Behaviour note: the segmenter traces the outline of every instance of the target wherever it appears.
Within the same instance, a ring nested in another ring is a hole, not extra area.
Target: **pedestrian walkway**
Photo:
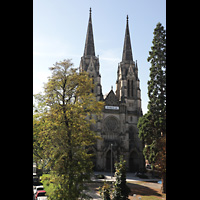
[[[135,177],[135,173],[128,173],[126,174],[127,180],[126,178],[127,183],[130,183],[135,181],[139,181],[148,182],[146,183],[147,185],[151,183],[147,183],[149,182],[154,182],[156,186],[158,184],[156,183],[162,179],[153,179],[151,178],[147,179],[143,179],[136,176]],[[114,173],[113,173],[111,178],[111,173],[107,172],[94,172],[94,175],[97,175],[102,174],[106,177],[103,179],[99,179],[95,178],[95,176],[90,179],[94,182],[107,182],[114,181],[117,179],[114,177]],[[92,189],[88,191],[86,191],[86,194],[90,196],[93,200],[100,200],[102,199],[99,193],[96,191]],[[159,186],[157,187],[160,187],[160,183]]]
[[[150,178],[146,179],[140,178],[136,176],[135,177],[135,173],[127,173],[126,176],[126,180],[127,182],[138,181],[156,182],[161,181],[161,179],[157,179],[153,178],[155,179]],[[92,178],[91,180],[94,181],[103,181],[101,182],[108,181],[114,181],[117,179],[114,177],[114,173],[113,173],[111,178],[111,173],[107,172],[94,172],[94,175],[103,174],[105,177],[105,179],[97,179],[93,177]]]
[[[102,200],[101,196],[97,193],[94,191],[86,191],[86,194],[92,198],[94,200]]]

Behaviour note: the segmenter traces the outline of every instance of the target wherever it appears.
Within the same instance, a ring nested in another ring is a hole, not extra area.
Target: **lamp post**
[[[113,144],[111,142],[111,180],[112,178],[112,148]]]

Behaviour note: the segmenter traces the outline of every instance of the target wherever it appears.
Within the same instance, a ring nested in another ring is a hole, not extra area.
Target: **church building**
[[[90,153],[94,153],[93,161],[95,170],[100,171],[110,171],[112,162],[112,169],[114,169],[114,164],[118,159],[120,155],[123,155],[126,161],[127,171],[134,172],[144,169],[143,143],[139,138],[137,124],[138,120],[142,115],[140,81],[138,75],[138,68],[137,61],[133,60],[129,28],[128,16],[127,16],[123,50],[121,62],[116,67],[117,76],[116,85],[116,91],[114,92],[112,87],[107,95],[102,95],[101,76],[99,70],[100,66],[99,59],[95,54],[95,49],[92,22],[91,9],[90,7],[89,19],[86,37],[84,52],[81,58],[79,70],[88,72],[89,76],[93,78],[95,86],[92,92],[95,94],[98,101],[104,101],[105,105],[103,110],[101,119],[96,119],[97,123],[92,128],[98,135],[102,137],[102,140],[97,140],[97,142],[94,146],[90,148]]]

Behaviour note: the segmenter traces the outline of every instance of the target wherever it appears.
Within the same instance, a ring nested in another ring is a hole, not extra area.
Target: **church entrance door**
[[[134,150],[130,155],[130,161],[129,159],[130,168],[130,172],[137,172],[139,169],[139,162],[138,155]]]
[[[110,171],[111,169],[111,150],[109,150],[106,155],[106,170]],[[112,152],[112,169],[114,172],[114,156]]]

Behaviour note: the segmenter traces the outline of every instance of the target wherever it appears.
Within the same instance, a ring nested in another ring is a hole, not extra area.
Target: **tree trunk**
[[[72,166],[73,155],[72,154],[71,136],[71,132],[69,129],[67,133],[68,137],[68,146],[69,150],[68,151],[69,161],[68,166],[69,166],[68,170],[69,180],[69,195],[71,198],[72,194],[72,193],[73,179],[72,175],[73,175],[72,169],[71,165]],[[63,104],[63,110],[65,122],[66,127],[70,126],[69,125],[69,121],[66,115],[66,109],[65,105],[66,107],[65,100],[65,84],[64,82],[63,92],[64,90],[63,95],[63,100],[62,98]]]
[[[166,193],[166,173],[163,173],[162,176],[162,184],[161,191],[162,193]]]

